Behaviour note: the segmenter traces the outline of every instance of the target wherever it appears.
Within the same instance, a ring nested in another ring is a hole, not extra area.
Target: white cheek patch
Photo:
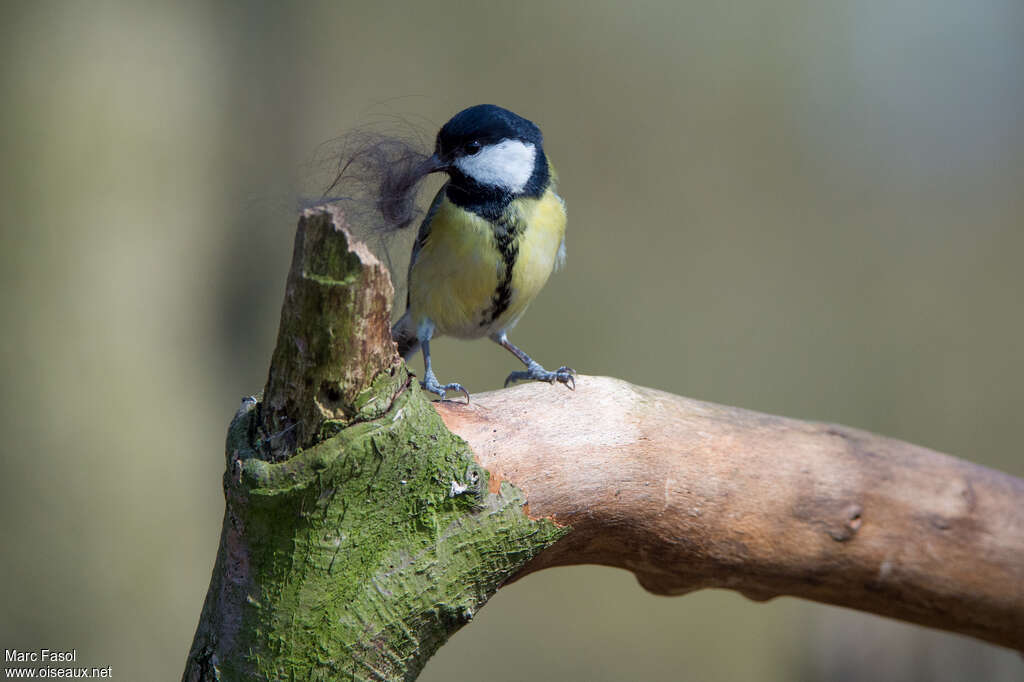
[[[506,140],[483,147],[476,155],[459,157],[455,163],[456,167],[466,175],[472,178],[480,184],[504,188],[513,193],[522,192],[533,173],[536,157],[535,145],[517,140]]]

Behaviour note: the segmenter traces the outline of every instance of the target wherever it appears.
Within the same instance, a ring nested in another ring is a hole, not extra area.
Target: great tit
[[[504,385],[520,380],[558,381],[573,389],[575,371],[565,366],[550,372],[509,341],[507,335],[548,280],[550,274],[565,262],[566,204],[556,192],[556,175],[543,150],[541,130],[532,122],[504,108],[487,104],[470,107],[456,114],[437,133],[435,152],[426,162],[422,172],[446,172],[449,178],[435,197],[421,225],[413,247],[409,270],[407,305],[404,315],[393,325],[392,335],[406,361],[421,347],[426,365],[422,388],[444,399],[447,390],[469,394],[460,383],[440,384],[431,368],[430,339],[443,334],[464,339],[488,337],[515,355],[528,369],[510,373]]]

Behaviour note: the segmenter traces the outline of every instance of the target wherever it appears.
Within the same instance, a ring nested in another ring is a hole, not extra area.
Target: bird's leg
[[[462,392],[466,397],[467,405],[469,402],[469,393],[462,385],[457,383],[439,384],[439,383],[432,369],[429,345],[430,334],[421,334],[419,339],[424,357],[425,369],[424,379],[421,383],[423,389],[439,396],[441,400],[445,399],[446,391],[450,390]]]
[[[506,387],[513,382],[523,380],[531,380],[544,381],[550,383],[557,381],[564,384],[570,389],[575,390],[575,370],[565,366],[553,371],[549,371],[532,359],[523,351],[511,343],[507,338],[506,333],[502,331],[491,336],[490,338],[517,357],[528,369],[524,371],[516,371],[509,374],[505,382]]]

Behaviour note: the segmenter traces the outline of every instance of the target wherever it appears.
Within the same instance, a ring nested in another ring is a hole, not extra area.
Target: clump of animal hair
[[[347,202],[346,210],[354,222],[379,235],[385,235],[407,227],[422,214],[416,202],[421,183],[428,174],[426,145],[420,136],[391,135],[367,130],[357,130],[333,141],[330,157],[336,162],[333,178],[321,198],[321,203]]]

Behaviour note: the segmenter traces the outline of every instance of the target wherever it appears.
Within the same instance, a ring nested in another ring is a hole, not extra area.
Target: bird
[[[565,263],[566,207],[556,188],[557,176],[544,151],[542,133],[535,123],[499,106],[481,103],[456,113],[437,133],[434,153],[423,162],[422,173],[444,172],[448,177],[426,212],[413,245],[408,273],[406,310],[391,330],[400,354],[407,362],[421,348],[425,367],[422,388],[444,400],[448,391],[463,393],[469,403],[469,392],[459,383],[439,383],[432,366],[429,342],[440,335],[472,340],[487,337],[513,354],[527,369],[509,373],[504,386],[523,380],[558,382],[575,390],[575,371],[564,365],[550,372],[507,339],[508,334],[549,279],[550,274]]]

